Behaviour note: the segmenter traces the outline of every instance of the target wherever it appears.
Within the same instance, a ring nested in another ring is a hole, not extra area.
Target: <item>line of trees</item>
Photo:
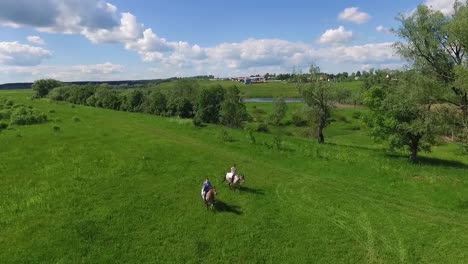
[[[194,125],[201,125],[205,123],[222,124],[231,127],[240,127],[248,118],[247,111],[240,97],[240,92],[236,86],[229,87],[225,88],[219,85],[201,89],[196,81],[185,79],[178,80],[172,89],[165,91],[158,89],[128,89],[124,90],[114,89],[105,84],[99,85],[64,85],[56,80],[37,80],[33,86],[36,92],[35,97],[39,98],[46,97],[56,101],[64,101],[72,103],[123,111],[134,112],[141,112],[155,115],[166,116],[175,116],[183,118],[193,118]]]

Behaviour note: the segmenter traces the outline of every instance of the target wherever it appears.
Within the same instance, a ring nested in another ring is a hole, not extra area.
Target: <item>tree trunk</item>
[[[411,149],[410,160],[413,162],[415,162],[417,159],[418,158],[419,144],[420,137],[418,136],[416,137],[415,137],[411,140],[411,144],[410,149]]]
[[[468,116],[468,93],[465,92],[463,96],[462,95],[461,103],[461,107],[460,107],[462,111],[464,120],[467,120]]]
[[[319,124],[318,133],[318,139],[320,144],[323,144],[324,142],[324,137],[323,132],[324,126],[321,124]]]

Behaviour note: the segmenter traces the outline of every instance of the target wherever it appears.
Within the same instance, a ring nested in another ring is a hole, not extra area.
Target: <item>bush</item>
[[[303,116],[301,113],[295,112],[292,116],[292,122],[295,126],[300,127],[305,126],[307,125],[307,121]]]
[[[258,124],[255,130],[258,132],[269,133],[270,131],[267,124],[265,123],[262,123]]]
[[[7,128],[8,126],[8,124],[4,122],[0,122],[0,131]]]
[[[76,116],[73,116],[72,119],[74,122],[79,122],[80,120],[80,118]]]
[[[55,110],[54,109],[50,109],[49,112],[50,113],[55,113]]]
[[[273,105],[273,111],[271,115],[270,114],[270,119],[273,124],[277,126],[280,125],[281,122],[285,116],[288,108],[284,99],[280,97],[281,98],[276,98]]]
[[[32,86],[32,90],[36,92],[35,93],[34,97],[38,98],[42,98],[47,96],[50,91],[55,88],[61,86],[61,82],[51,79],[41,79],[43,80],[38,80],[34,82]]]
[[[70,90],[68,86],[61,86],[53,89],[48,93],[47,97],[52,100],[57,101],[68,101],[68,99],[70,95],[69,90]]]
[[[349,123],[349,121],[346,116],[339,116],[338,119],[338,121],[346,123]]]
[[[201,127],[203,126],[203,122],[201,118],[197,116],[195,116],[192,121],[195,126],[197,127]]]
[[[42,123],[47,121],[47,117],[45,114],[34,109],[30,109],[26,107],[20,107],[15,109],[12,113],[10,118],[12,124],[21,125],[25,125]]]
[[[195,115],[199,117],[203,122],[210,123],[219,123],[219,114],[221,107],[221,103],[223,102],[225,93],[224,89],[219,85],[209,88],[205,89],[200,92],[196,101],[195,106],[195,110],[196,114]]]
[[[140,112],[145,99],[142,91],[138,89],[132,89],[124,91],[120,94],[121,96],[121,101],[120,110],[132,112]]]
[[[94,106],[94,107],[98,105],[96,105],[97,101],[95,96],[94,94],[92,95],[86,99],[86,105],[90,106]]]
[[[225,98],[221,105],[221,108],[219,113],[220,119],[220,123],[229,127],[241,127],[243,122],[248,119],[248,115],[244,103],[241,101],[239,89],[235,86],[229,87],[226,91]]]
[[[95,86],[91,85],[86,85],[82,86],[78,85],[71,85],[68,87],[69,91],[69,96],[67,101],[71,103],[76,104],[86,105],[87,103],[87,99],[94,94],[96,90]]]
[[[157,91],[153,91],[145,96],[144,102],[142,107],[144,112],[151,114],[159,115],[163,115],[167,110],[167,98],[164,94],[159,91],[155,90]]]
[[[60,131],[60,127],[56,125],[54,125],[53,128],[54,131],[56,132]]]
[[[175,83],[175,88],[171,89],[167,96],[167,110],[170,115],[177,116],[183,118],[192,118],[194,115],[194,104],[197,97],[199,88],[198,83],[190,80],[180,80]]]
[[[249,129],[247,133],[247,139],[249,143],[254,144],[256,143],[256,139],[252,130]]]
[[[356,119],[360,119],[362,117],[362,113],[360,112],[353,112],[352,117],[352,118]]]
[[[11,113],[11,111],[7,109],[3,110],[0,110],[0,120],[3,119],[10,119]]]
[[[276,150],[281,150],[282,148],[282,140],[281,136],[277,135],[276,134],[273,138],[273,148],[278,149]]]
[[[117,110],[120,108],[121,102],[120,98],[117,92],[109,89],[108,86],[102,85],[100,87],[96,89],[96,93],[94,94],[95,100],[95,106],[110,109]]]
[[[221,129],[218,135],[218,137],[219,139],[224,142],[232,142],[233,140],[233,139],[228,133],[225,129]]]

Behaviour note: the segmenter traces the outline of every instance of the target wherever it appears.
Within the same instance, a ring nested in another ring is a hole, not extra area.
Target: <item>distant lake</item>
[[[242,102],[251,103],[271,103],[276,99],[274,98],[246,98],[242,100],[244,101]],[[287,103],[293,103],[302,102],[304,101],[300,98],[284,98],[284,101]]]

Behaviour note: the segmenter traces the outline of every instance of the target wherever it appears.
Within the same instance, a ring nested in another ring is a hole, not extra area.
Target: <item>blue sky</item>
[[[219,77],[255,74],[290,72],[295,68],[305,69],[312,61],[328,72],[356,71],[372,68],[399,68],[404,64],[390,46],[396,39],[387,29],[399,26],[395,18],[399,13],[409,13],[419,4],[425,4],[450,15],[454,0],[444,0],[348,1],[337,0],[321,1],[302,1],[297,0],[281,1],[223,1],[205,0],[201,1],[175,0],[152,1],[96,0],[0,0],[0,83],[30,81],[42,78],[54,78],[65,81],[84,80],[149,79],[206,74],[212,74]]]

